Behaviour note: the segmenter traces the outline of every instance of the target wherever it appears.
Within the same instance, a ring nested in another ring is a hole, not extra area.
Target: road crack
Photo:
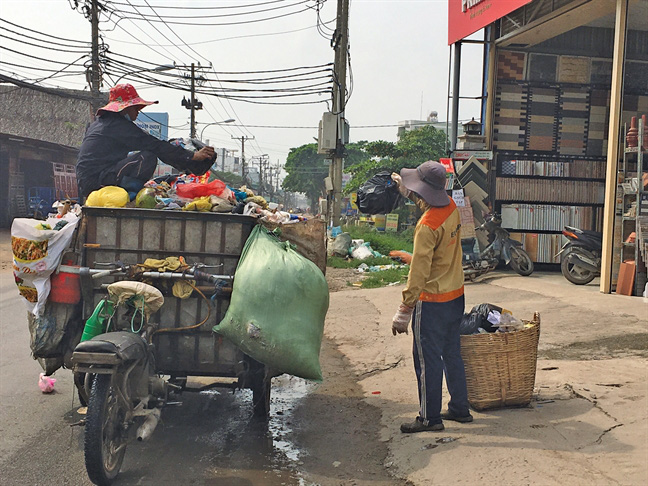
[[[395,368],[402,362],[404,358],[400,357],[394,362],[382,367],[373,368],[358,374],[359,377],[363,377],[372,376],[378,373],[390,370]]]
[[[616,422],[615,425],[612,426],[603,431],[599,436],[593,443],[596,444],[601,444],[604,436],[611,431],[626,424],[621,422],[601,407],[596,399],[594,399],[576,391],[573,386],[569,384],[565,384],[565,387],[571,392],[573,396],[583,399],[591,403],[596,408],[609,418]],[[583,446],[576,449],[580,450],[588,446]]]

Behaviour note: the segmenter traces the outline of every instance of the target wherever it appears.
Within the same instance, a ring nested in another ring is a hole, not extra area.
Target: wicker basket
[[[480,410],[510,406],[524,406],[530,402],[534,387],[540,326],[540,315],[536,312],[532,321],[523,321],[534,325],[521,331],[501,333],[461,335],[461,352],[465,366],[469,404],[476,410]]]

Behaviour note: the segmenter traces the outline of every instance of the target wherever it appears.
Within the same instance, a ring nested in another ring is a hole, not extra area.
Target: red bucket
[[[51,290],[49,296],[49,300],[53,302],[67,304],[76,304],[81,301],[80,284],[80,278],[78,274],[63,272],[52,274],[51,281]]]

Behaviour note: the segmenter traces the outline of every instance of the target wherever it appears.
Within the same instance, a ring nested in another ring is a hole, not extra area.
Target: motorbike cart
[[[253,393],[253,412],[267,418],[270,404],[270,385],[273,372],[243,353],[231,342],[213,333],[211,328],[220,322],[228,307],[234,273],[243,247],[256,221],[253,217],[239,215],[138,209],[85,207],[76,246],[80,279],[85,333],[89,330],[88,320],[105,332],[81,341],[71,357],[80,399],[88,405],[85,427],[84,451],[87,472],[94,484],[109,485],[119,472],[127,444],[134,440],[145,440],[152,434],[164,406],[172,404],[182,391],[199,391],[205,388],[189,388],[189,377],[211,377],[217,379],[217,385],[251,389]],[[149,259],[161,260],[182,255],[188,265],[179,270],[167,268],[150,269],[139,266]]]
[[[509,232],[500,226],[502,222],[499,214],[487,214],[484,223],[475,229],[481,231],[487,231],[489,244],[484,250],[480,252],[478,257],[465,260],[463,263],[464,277],[473,280],[477,277],[495,269],[501,260],[510,265],[513,270],[520,275],[524,276],[528,276],[532,274],[534,267],[532,260],[522,247],[522,243],[511,238]]]

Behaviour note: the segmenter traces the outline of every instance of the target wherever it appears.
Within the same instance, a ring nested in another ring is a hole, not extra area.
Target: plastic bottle
[[[83,342],[91,339],[94,337],[106,332],[106,327],[107,323],[114,313],[114,304],[111,300],[105,299],[98,303],[92,315],[87,319],[80,342]]]

